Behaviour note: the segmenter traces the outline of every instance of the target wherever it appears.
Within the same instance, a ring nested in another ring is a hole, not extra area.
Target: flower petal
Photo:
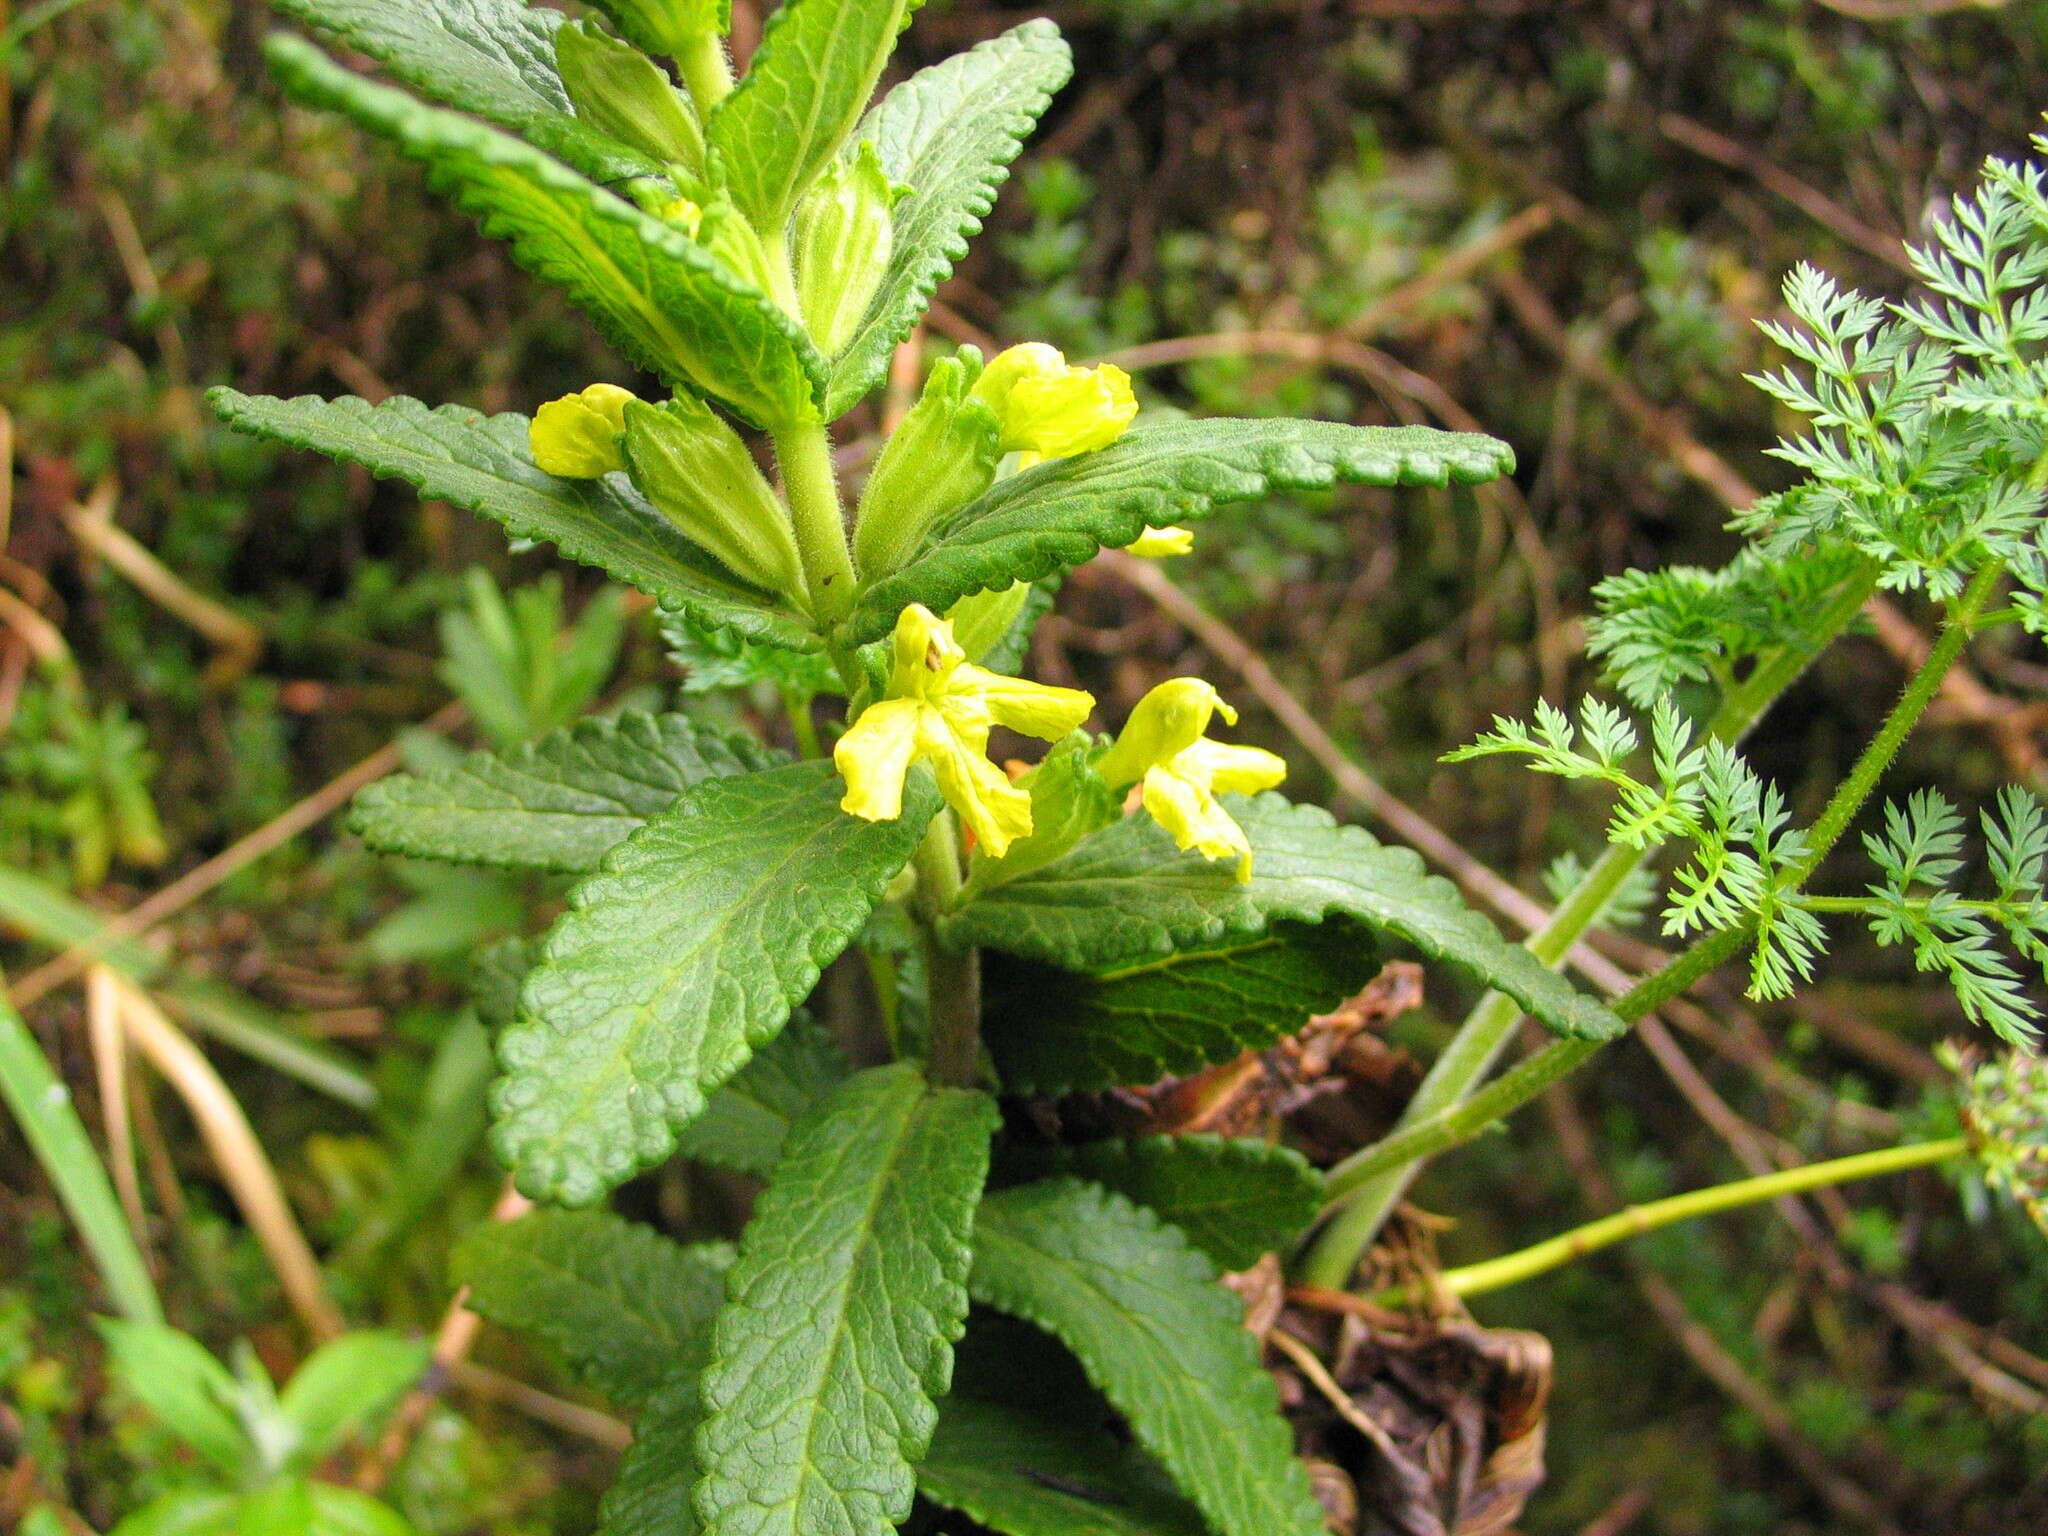
[[[1286,779],[1287,765],[1283,759],[1263,749],[1227,744],[1202,738],[1174,758],[1171,766],[1177,772],[1203,783],[1218,792],[1254,793],[1277,786]]]
[[[1197,850],[1210,860],[1233,858],[1237,860],[1236,878],[1241,882],[1249,881],[1253,857],[1247,836],[1204,786],[1173,772],[1169,766],[1148,771],[1143,780],[1142,802],[1147,812],[1173,836],[1178,847]]]
[[[917,728],[918,754],[932,763],[942,795],[974,833],[991,857],[1001,858],[1013,841],[1029,836],[1032,826],[1030,794],[1017,786],[973,744],[961,739],[935,710],[921,711]]]
[[[1139,557],[1155,559],[1188,554],[1193,549],[1194,532],[1183,526],[1173,525],[1164,527],[1147,526],[1139,538],[1124,547],[1126,552]]]
[[[834,763],[848,787],[840,807],[849,814],[872,821],[893,820],[901,814],[903,784],[919,742],[919,721],[928,708],[912,699],[882,701],[867,707],[834,747]]]
[[[956,695],[972,693],[992,720],[1020,733],[1051,741],[1060,739],[1086,721],[1096,702],[1086,691],[1035,683],[968,664],[959,667],[950,680],[949,693]]]

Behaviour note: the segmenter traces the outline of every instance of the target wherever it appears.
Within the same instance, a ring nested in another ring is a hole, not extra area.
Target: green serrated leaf
[[[469,1306],[491,1321],[543,1342],[562,1356],[595,1389],[627,1409],[650,1402],[678,1366],[704,1363],[711,1319],[723,1301],[726,1272],[734,1258],[730,1244],[706,1243],[684,1247],[646,1227],[605,1212],[542,1210],[508,1222],[490,1222],[471,1231],[455,1248],[450,1265],[455,1283],[469,1287]]]
[[[839,148],[863,112],[916,0],[787,0],[769,19],[746,75],[712,113],[706,126],[707,141],[723,158],[726,186],[735,204],[764,236],[779,240],[800,196]]]
[[[1238,884],[1229,865],[1176,849],[1170,836],[1147,816],[1133,816],[1095,834],[1057,861],[981,896],[946,922],[951,942],[989,946],[1075,971],[1115,966],[1264,929],[1275,920],[1318,922],[1332,915],[1347,916],[1410,943],[1427,955],[1454,962],[1513,999],[1556,1034],[1587,1039],[1613,1039],[1625,1027],[1606,1007],[1579,991],[1466,905],[1450,881],[1427,874],[1419,854],[1381,843],[1361,827],[1337,825],[1327,812],[1270,793],[1255,798],[1225,795],[1221,802],[1245,829],[1254,853],[1251,881]]]
[[[376,59],[391,75],[440,102],[496,123],[600,182],[661,173],[666,167],[577,119],[554,62],[554,34],[567,18],[559,11],[514,0],[270,0],[275,10],[338,37],[350,48]]]
[[[918,554],[863,594],[852,622],[857,640],[870,641],[890,631],[903,607],[920,602],[940,613],[970,593],[1025,580],[1035,581],[1090,559],[1101,547],[1122,547],[1145,529],[1197,520],[1219,505],[1252,500],[1280,490],[1324,488],[1335,484],[1420,485],[1485,482],[1512,470],[1512,449],[1494,438],[1419,427],[1361,427],[1320,421],[1213,419],[1139,425],[1103,450],[1050,461],[1000,481],[980,498],[934,522]]]
[[[784,692],[807,696],[822,692],[840,692],[844,686],[831,659],[820,650],[797,650],[744,638],[729,627],[710,624],[688,611],[663,613],[659,626],[671,660],[685,670],[680,686],[687,694],[748,687],[763,681]]]
[[[754,772],[775,765],[780,756],[740,734],[708,728],[685,716],[626,713],[614,719],[588,719],[504,753],[473,752],[453,768],[416,775],[394,775],[365,787],[354,803],[349,826],[371,846],[389,853],[486,865],[580,872],[596,868],[604,853],[669,805],[686,789],[707,779]]]
[[[1152,1083],[1164,1076],[1183,1076],[1277,1041],[1358,991],[1377,973],[1382,959],[1369,933],[1349,920],[1308,925],[1288,923],[1091,972],[1072,971],[990,949],[983,959],[987,994],[984,1037],[1006,1090],[1016,1093],[1055,1094]]]
[[[897,1063],[851,1077],[800,1122],[744,1236],[701,1391],[709,1412],[697,1441],[705,1474],[695,1498],[706,1536],[878,1536],[910,1513],[914,1465],[928,1445],[966,1315],[969,1240],[998,1114],[992,1099],[968,1090],[928,1088],[914,1063]]]
[[[262,438],[310,450],[411,484],[425,497],[446,501],[492,519],[517,538],[541,540],[673,606],[750,637],[798,648],[817,646],[817,638],[793,616],[774,610],[772,596],[746,586],[654,510],[621,473],[594,480],[568,480],[549,475],[534,464],[528,443],[529,418],[517,413],[485,414],[452,404],[433,409],[410,397],[395,396],[375,405],[358,398],[249,396],[217,387],[206,396],[211,407],[229,425]]]
[[[938,286],[966,253],[1024,140],[1071,71],[1071,53],[1054,23],[1037,18],[914,75],[893,89],[862,121],[854,138],[874,143],[890,180],[913,189],[893,210],[893,247],[888,271],[863,321],[833,367],[824,408],[828,420],[846,412],[883,379],[893,348],[909,334]]]
[[[1128,1420],[1138,1441],[1163,1464],[1220,1536],[1319,1536],[1324,1522],[1254,1341],[1244,1327],[1242,1301],[1216,1283],[1214,1267],[1181,1234],[1121,1196],[1077,1179],[1060,1178],[987,1196],[977,1216],[970,1288],[975,1300],[1034,1323],[1057,1337],[1079,1358],[1090,1378]]]
[[[1100,1141],[1068,1146],[1018,1148],[1004,1154],[1002,1172],[1019,1180],[1070,1173],[1110,1189],[1151,1210],[1175,1226],[1225,1271],[1241,1270],[1294,1239],[1315,1219],[1325,1199],[1320,1176],[1305,1158],[1287,1148],[1242,1138],[1189,1134]]]
[[[677,1130],[702,1111],[706,1097],[779,1030],[828,962],[857,935],[887,882],[905,865],[939,801],[928,773],[913,773],[901,819],[868,823],[839,810],[843,786],[829,759],[701,783],[607,855],[600,871],[570,893],[570,910],[547,937],[544,962],[527,979],[522,1000],[531,1022],[504,1032],[498,1052],[506,1073],[494,1090],[494,1146],[529,1196],[577,1206],[674,1151]]]
[[[621,1458],[618,1473],[601,1502],[598,1536],[696,1536],[700,1529],[692,1495],[701,1473],[694,1443],[705,1416],[700,1392],[703,1358],[709,1348],[708,1329],[703,1349],[674,1371],[644,1407],[635,1422],[633,1441]]]
[[[493,1031],[513,1022],[517,1018],[519,994],[525,976],[538,960],[538,941],[518,936],[499,940],[478,952],[469,985],[469,993],[479,1021]]]
[[[521,140],[353,74],[299,38],[277,33],[265,41],[266,54],[289,93],[306,105],[340,111],[365,128],[389,138],[427,168],[429,184],[479,219],[486,234],[507,240],[515,260],[562,289],[635,361],[674,382],[724,401],[757,426],[815,418],[824,362],[793,320],[682,232],[596,184]]]
[[[1053,1416],[955,1394],[940,1402],[937,1431],[916,1475],[920,1491],[931,1500],[964,1513],[979,1524],[1015,1536],[1207,1536],[1200,1514],[1174,1491],[1154,1462],[1134,1447],[1120,1447],[1106,1436],[1088,1434]]]
[[[777,1036],[761,1049],[734,1078],[711,1095],[703,1112],[679,1131],[677,1150],[682,1156],[756,1175],[767,1176],[779,1161],[790,1126],[851,1073],[851,1064],[830,1031],[800,1010]]]

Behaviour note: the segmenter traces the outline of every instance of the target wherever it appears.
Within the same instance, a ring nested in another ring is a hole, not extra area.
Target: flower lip
[[[1244,831],[1215,798],[1218,792],[1253,793],[1276,786],[1286,778],[1285,761],[1262,749],[1211,741],[1205,734],[1215,715],[1234,725],[1238,714],[1206,680],[1187,676],[1156,685],[1139,703],[1113,746],[1097,767],[1112,790],[1141,782],[1141,804],[1184,850],[1194,848],[1211,860],[1235,858],[1238,881],[1250,880],[1253,850]]]

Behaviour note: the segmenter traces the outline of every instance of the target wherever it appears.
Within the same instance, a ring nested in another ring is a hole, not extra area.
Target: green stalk
[[[793,519],[794,532],[809,591],[817,616],[829,626],[844,618],[853,604],[855,580],[828,433],[823,422],[809,421],[776,429],[772,437]]]
[[[68,1092],[29,1031],[0,990],[0,1091],[15,1116],[29,1144],[88,1248],[117,1310],[133,1322],[162,1323],[162,1310],[145,1262],[122,1215],[102,1163],[74,1109]]]
[[[1967,1140],[1961,1136],[1849,1156],[1693,1191],[1617,1212],[1511,1254],[1446,1271],[1416,1294],[1403,1286],[1373,1298],[1382,1305],[1399,1306],[1442,1294],[1464,1298],[1495,1291],[1550,1271],[1587,1254],[1669,1224],[1815,1189],[1937,1164],[1967,1153]]]
[[[700,120],[708,120],[711,112],[732,90],[735,80],[723,37],[707,31],[694,37],[675,57],[679,73],[697,109]]]
[[[970,1087],[978,1080],[980,1063],[980,972],[978,949],[949,949],[938,936],[938,918],[955,903],[963,884],[957,826],[951,809],[942,809],[929,825],[913,861],[918,881],[912,907],[919,924],[926,966],[930,1031],[928,1068],[931,1081],[937,1086]]]
[[[1417,1171],[1421,1158],[1464,1137],[1432,1146],[1438,1123],[1453,1115],[1496,1063],[1522,1017],[1519,1005],[1500,993],[1490,993],[1477,1004],[1430,1071],[1391,1136],[1339,1163],[1326,1174],[1326,1191],[1337,1209],[1306,1250],[1300,1273],[1309,1284],[1343,1286]],[[1739,740],[1810,663],[1856,617],[1875,589],[1878,572],[1873,565],[1842,587],[1801,642],[1783,647],[1761,660],[1748,677],[1728,693],[1706,732],[1713,739]],[[1650,851],[1610,846],[1526,945],[1548,965],[1559,965],[1623,884],[1649,857]],[[1387,1152],[1397,1145],[1420,1149],[1397,1160]],[[1429,1126],[1429,1135],[1413,1135]]]
[[[1393,1134],[1332,1168],[1324,1178],[1336,1211],[1309,1250],[1301,1272],[1307,1283],[1340,1286],[1346,1282],[1422,1159],[1469,1139],[1550,1086],[1595,1054],[1603,1042],[1565,1041],[1551,1044],[1488,1087],[1417,1115],[1405,1115]],[[1952,606],[1944,630],[1878,732],[1829,801],[1810,835],[1808,851],[1785,888],[1795,892],[1815,871],[1864,805],[1978,625],[1978,615],[2005,572],[1996,562],[1980,571]],[[1612,1004],[1612,1011],[1627,1024],[1646,1016],[1738,953],[1751,936],[1748,925],[1707,935]]]

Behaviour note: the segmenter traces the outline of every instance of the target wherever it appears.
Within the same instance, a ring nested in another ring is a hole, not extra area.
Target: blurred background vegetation
[[[342,124],[281,107],[255,46],[272,21],[252,0],[0,0],[0,959],[91,1124],[127,1102],[144,1236],[174,1319],[222,1351],[244,1337],[280,1380],[304,1350],[289,1298],[177,1093],[93,1055],[95,994],[49,961],[98,922],[169,888],[110,960],[210,1042],[351,1322],[430,1334],[447,1306],[446,1249],[491,1208],[499,1180],[480,1141],[491,1000],[468,985],[483,945],[537,928],[557,885],[377,860],[338,831],[336,777],[534,736],[591,708],[764,709],[737,665],[685,642],[681,668],[644,607],[463,514],[215,426],[200,390],[389,394],[521,410],[621,370],[584,324],[424,191],[417,173]],[[1901,247],[1987,154],[2021,155],[2048,97],[2048,2],[1700,0],[1060,0],[1080,67],[936,314],[930,344],[1040,339],[1133,369],[1149,408],[1478,427],[1514,442],[1519,476],[1485,492],[1350,492],[1273,501],[1203,526],[1196,555],[1139,584],[1115,561],[1077,571],[1040,636],[1038,675],[1094,687],[1112,716],[1161,676],[1203,668],[1248,710],[1244,734],[1290,757],[1294,792],[1371,820],[1392,793],[1532,895],[1551,861],[1596,846],[1598,803],[1514,769],[1436,763],[1491,717],[1585,687],[1579,620],[1594,582],[1625,567],[1725,560],[1728,510],[1780,482],[1772,406],[1740,376],[1774,362],[1755,327],[1800,259],[1887,294],[1903,288]],[[2048,1264],[2040,1238],[1968,1188],[1926,1177],[1667,1232],[1479,1304],[1482,1321],[1543,1331],[1557,1348],[1547,1487],[1521,1523],[1529,1533],[2008,1532],[2048,1529]],[[1504,1251],[1600,1208],[1877,1143],[1932,1115],[1933,1046],[1960,1025],[1944,992],[1874,951],[1798,1004],[1756,1010],[1710,993],[1656,1046],[1615,1049],[1540,1111],[1435,1168],[1415,1192],[1447,1261]],[[64,1217],[10,1126],[0,1130],[0,1529],[103,1530],[182,1473],[168,1430],[110,1390],[83,1305],[92,1283]],[[546,1361],[491,1333],[403,1441],[359,1466],[430,1536],[587,1530],[617,1439]],[[1949,692],[1895,781],[1985,797],[2007,779],[2039,785],[2046,656],[2016,647]],[[1758,762],[1804,807],[1879,715],[1920,632],[1906,604],[1803,683],[1762,734]],[[623,1205],[674,1228],[718,1223],[748,1192],[680,1166],[636,1182]],[[905,63],[929,62],[1035,13],[965,0],[930,0],[909,30]],[[1425,1061],[1469,999],[1435,975],[1391,1036]],[[855,461],[878,420],[864,415],[840,433]],[[1246,680],[1232,662],[1247,645],[1270,670]]]

